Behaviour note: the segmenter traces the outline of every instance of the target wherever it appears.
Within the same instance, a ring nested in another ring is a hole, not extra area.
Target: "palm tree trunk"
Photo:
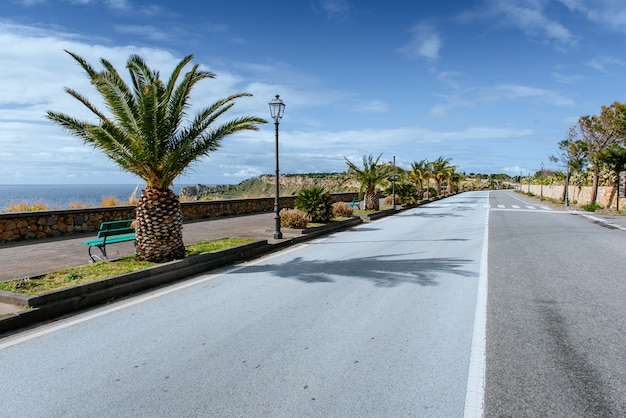
[[[364,198],[365,202],[364,207],[365,210],[379,210],[379,203],[378,196],[375,189],[366,189]]]
[[[171,190],[162,190],[148,187],[142,191],[136,209],[136,252],[139,259],[156,262],[164,262],[184,258],[185,252],[182,236],[183,223],[180,202],[177,195]]]

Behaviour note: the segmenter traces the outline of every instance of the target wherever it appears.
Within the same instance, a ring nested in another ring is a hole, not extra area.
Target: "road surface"
[[[14,417],[53,416],[284,416],[384,417],[389,416],[453,417],[480,410],[481,358],[470,368],[488,208],[488,192],[473,192],[410,211],[302,245],[247,263],[225,269],[0,340],[0,373],[9,392],[2,401],[2,412]]]
[[[5,389],[0,414],[13,417],[73,416],[358,417],[621,417],[626,416],[626,313],[624,299],[626,292],[624,245],[626,232],[594,223],[578,214],[558,210],[509,191],[462,194],[249,262],[208,273],[174,285],[0,339],[0,371]]]
[[[626,417],[626,231],[595,223],[579,214],[557,210],[512,192],[496,192],[491,194],[490,206],[488,326],[487,331],[487,367],[485,417]]]

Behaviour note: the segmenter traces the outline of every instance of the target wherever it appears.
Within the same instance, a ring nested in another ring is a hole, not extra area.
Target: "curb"
[[[309,229],[300,236],[286,239],[271,244],[264,240],[212,253],[203,254],[154,266],[149,268],[63,289],[32,296],[0,291],[0,302],[32,308],[0,317],[0,334],[45,321],[80,310],[104,304],[114,299],[124,297],[159,286],[175,282],[196,274],[204,273],[210,270],[238,262],[244,261],[328,234],[353,227],[364,221],[359,216],[331,224]]]

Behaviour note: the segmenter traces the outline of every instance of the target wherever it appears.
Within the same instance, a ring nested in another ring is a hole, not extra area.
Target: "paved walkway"
[[[0,281],[31,277],[48,273],[59,269],[81,265],[89,263],[87,248],[82,242],[93,237],[92,234],[81,234],[66,238],[54,238],[4,243],[0,243]],[[274,223],[274,213],[269,213],[229,217],[185,223],[183,229],[183,239],[185,244],[228,237],[237,237],[265,239],[273,243]],[[133,254],[134,250],[132,242],[127,242],[112,245],[106,249],[110,259],[116,259]],[[16,307],[0,303],[0,314],[14,312]],[[296,236],[283,228],[283,238],[288,238]]]

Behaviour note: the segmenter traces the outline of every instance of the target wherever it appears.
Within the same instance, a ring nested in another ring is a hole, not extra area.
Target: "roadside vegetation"
[[[602,209],[598,201],[598,190],[600,186],[612,187],[614,196],[619,193],[619,185],[624,183],[624,179],[620,180],[620,173],[626,169],[626,103],[615,102],[608,106],[602,106],[598,115],[586,115],[579,118],[576,124],[571,127],[566,134],[566,138],[558,142],[558,151],[556,155],[550,155],[548,160],[559,165],[559,170],[544,170],[542,164],[542,169],[526,176],[521,173],[513,179],[523,191],[525,185],[562,186],[562,193],[557,202],[577,204],[584,210],[591,211]],[[584,202],[579,202],[571,197],[578,191],[584,187],[592,188],[588,200]]]
[[[18,279],[0,283],[0,290],[28,295],[34,295],[69,287],[147,268],[157,265],[159,263],[140,260],[134,255],[114,261],[102,261],[60,270],[39,277]],[[191,256],[223,250],[237,246],[252,243],[254,239],[242,238],[226,238],[217,240],[198,242],[185,247],[186,255]]]

